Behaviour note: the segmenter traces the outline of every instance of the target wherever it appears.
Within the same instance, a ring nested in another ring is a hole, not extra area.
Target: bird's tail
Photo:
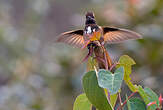
[[[104,53],[106,57],[107,65],[108,63],[108,67],[109,69],[112,65],[112,61],[109,55],[109,54],[105,48],[104,49]]]
[[[109,54],[105,48],[106,47],[101,46],[97,46],[99,47],[94,48],[95,57],[97,61],[99,68],[100,69],[108,69],[106,70],[110,69],[110,68],[112,65],[112,61],[109,55]]]

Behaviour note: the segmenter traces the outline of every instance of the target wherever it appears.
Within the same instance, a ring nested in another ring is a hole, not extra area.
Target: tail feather
[[[106,49],[104,49],[104,53],[106,56],[109,69],[112,65],[112,61],[110,57],[108,51],[107,53]]]
[[[94,48],[94,50],[95,56],[100,70],[101,69],[110,69],[110,68],[112,65],[112,61],[110,57],[108,52],[107,51],[104,47],[98,47]],[[98,59],[103,59],[103,61],[101,60]]]

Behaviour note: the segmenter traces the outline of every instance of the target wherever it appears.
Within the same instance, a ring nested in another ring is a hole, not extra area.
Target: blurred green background
[[[72,110],[74,99],[75,101],[76,96],[82,92],[81,79],[86,69],[86,63],[82,63],[81,61],[88,52],[63,44],[55,44],[54,40],[56,36],[63,32],[78,28],[83,30],[86,11],[94,11],[98,25],[114,26],[133,30],[141,34],[144,38],[144,39],[136,41],[127,41],[121,44],[107,45],[107,48],[113,61],[117,61],[120,56],[126,54],[132,57],[136,61],[137,65],[134,65],[132,77],[134,84],[140,84],[151,88],[158,93],[163,93],[163,25],[163,0],[0,0],[0,110]]]

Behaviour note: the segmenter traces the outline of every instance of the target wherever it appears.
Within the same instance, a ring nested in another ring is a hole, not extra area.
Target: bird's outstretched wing
[[[139,34],[135,32],[125,29],[116,28],[108,27],[102,27],[104,36],[102,37],[104,37],[104,41],[107,43],[113,44],[114,43],[119,43],[126,40],[133,39],[139,39],[143,37]]]
[[[77,47],[81,48],[84,44],[83,30],[74,30],[72,31],[65,32],[61,34],[57,37],[56,43],[57,42],[61,42],[71,45],[75,47]]]

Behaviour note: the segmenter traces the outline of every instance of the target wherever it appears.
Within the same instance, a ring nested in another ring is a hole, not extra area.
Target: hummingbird
[[[111,67],[112,65],[112,61],[107,51],[104,46],[105,44],[109,44],[120,43],[126,40],[135,39],[139,39],[143,37],[139,34],[133,31],[126,29],[119,28],[106,26],[101,26],[97,25],[94,14],[93,12],[87,12],[85,16],[86,17],[84,29],[79,29],[66,32],[60,34],[57,39],[56,41],[58,42],[62,42],[73,46],[76,47],[82,48],[83,49],[87,47],[89,51],[87,56],[83,59],[85,60],[94,53],[100,69],[107,69]]]

